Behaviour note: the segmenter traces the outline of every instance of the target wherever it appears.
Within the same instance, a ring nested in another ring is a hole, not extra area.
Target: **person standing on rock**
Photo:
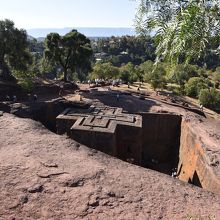
[[[8,95],[6,95],[6,101],[10,101],[10,96]]]
[[[15,95],[13,95],[13,102],[17,102],[17,96]]]
[[[34,101],[35,102],[36,102],[38,97],[37,96],[35,93],[33,97]]]
[[[204,105],[200,104],[200,109],[203,113],[203,106]]]

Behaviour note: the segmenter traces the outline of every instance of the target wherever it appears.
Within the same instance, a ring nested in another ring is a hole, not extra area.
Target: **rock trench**
[[[219,167],[219,161],[214,158],[210,159],[202,141],[197,135],[196,131],[192,128],[189,120],[185,117],[181,115],[165,113],[156,113],[144,112],[133,114],[125,113],[122,109],[108,106],[91,106],[90,104],[74,103],[61,99],[57,100],[44,103],[34,103],[28,106],[11,106],[5,105],[5,109],[21,117],[29,117],[39,121],[50,130],[56,133],[61,134],[67,133],[72,138],[80,143],[123,160],[143,167],[152,169],[170,175],[175,171],[175,175],[181,180],[203,188],[215,193],[220,194],[220,179],[211,167]],[[83,179],[78,183],[72,182],[66,183],[74,186],[83,185]],[[42,178],[48,178],[51,176],[42,176]],[[60,173],[54,173],[53,175],[60,175]],[[52,167],[56,167],[55,163]],[[46,164],[43,166],[50,166]]]

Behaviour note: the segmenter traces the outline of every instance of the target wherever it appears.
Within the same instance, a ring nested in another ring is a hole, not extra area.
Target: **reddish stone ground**
[[[21,119],[6,113],[0,119],[0,213],[0,219],[120,219],[191,219],[189,216],[195,217],[200,216],[204,219],[219,219],[220,213],[220,197],[216,195],[157,172],[129,164],[78,144],[64,136],[59,136],[50,132],[39,123],[28,119]]]
[[[49,131],[39,123],[29,119],[21,119],[9,114],[4,113],[0,120],[0,219],[98,219],[183,219],[207,219],[218,220],[220,215],[220,200],[219,196],[160,173],[129,164],[78,144],[64,136],[59,136]],[[194,116],[180,108],[175,108],[161,102],[164,98],[151,93],[150,100],[144,101],[132,96],[122,95],[120,102],[116,102],[115,96],[107,96],[99,95],[95,96],[85,93],[83,97],[112,106],[118,106],[130,111],[149,111],[156,112],[161,111],[176,112],[189,115],[194,121]],[[220,156],[219,149],[212,144],[212,139],[216,144],[219,139],[220,122],[212,118],[203,119],[201,124],[199,116],[194,124],[203,137],[210,141],[211,150]],[[220,173],[219,167],[215,167],[216,173]],[[87,89],[86,84],[82,89]],[[70,94],[69,99],[73,98]]]

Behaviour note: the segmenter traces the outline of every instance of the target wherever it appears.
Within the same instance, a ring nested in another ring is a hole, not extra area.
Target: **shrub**
[[[220,82],[220,73],[214,73],[213,80],[216,81]]]
[[[200,91],[199,98],[200,103],[206,107],[213,109],[215,109],[220,108],[220,94],[216,89],[212,88],[210,90],[208,89],[203,89]]]
[[[119,69],[119,78],[123,80],[126,83],[130,82],[131,83],[136,82],[138,78],[136,73],[137,73],[138,70],[137,69],[131,62],[127,63],[126,65],[122,65]]]
[[[147,61],[143,63],[139,66],[140,68],[140,70],[144,72],[144,81],[148,81],[149,77],[149,76],[153,70],[154,68],[154,63],[151,61]]]
[[[216,71],[213,75],[214,86],[217,90],[219,88],[220,82],[220,69],[219,66],[216,70]]]
[[[157,67],[154,71],[149,73],[148,75],[145,79],[150,83],[154,90],[157,88],[161,88],[162,89],[166,88],[167,81],[166,80],[166,72],[163,66],[161,65]]]
[[[182,95],[180,90],[180,86],[176,84],[168,84],[166,88],[168,91],[172,91],[173,94],[181,96],[179,95]]]
[[[175,68],[174,73],[174,82],[178,84],[179,85],[184,85],[184,83],[190,79],[192,77],[197,77],[198,75],[198,68],[197,66],[189,65],[191,64],[186,65],[180,64]]]
[[[111,64],[112,63],[99,63],[95,64],[93,68],[93,72],[90,74],[90,78],[93,79],[99,78],[100,79],[105,79],[105,80],[109,79],[113,79],[118,77],[119,75],[119,69]]]
[[[193,97],[197,98],[199,95],[201,89],[205,89],[208,88],[207,82],[203,78],[197,77],[193,77],[188,80],[188,81],[185,85],[186,94],[191,97]]]
[[[31,91],[33,89],[34,85],[32,80],[30,79],[23,79],[19,81],[18,82],[18,86],[19,84],[21,88],[27,91]]]

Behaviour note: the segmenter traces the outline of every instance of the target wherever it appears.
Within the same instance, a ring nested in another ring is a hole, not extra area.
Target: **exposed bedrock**
[[[178,168],[177,173],[178,178],[181,180],[203,188],[209,191],[220,194],[219,147],[219,142],[212,142],[209,136],[205,138],[193,121],[187,120],[187,117],[169,113],[155,113],[149,112],[133,114],[126,113],[120,108],[104,106],[92,106],[88,103],[84,104],[70,102],[63,99],[58,99],[49,102],[45,102],[14,104],[1,103],[0,109],[14,114],[20,117],[25,117],[32,118],[42,123],[49,129],[60,134],[66,133],[72,138],[80,143],[123,160],[170,175],[174,168]]]
[[[50,101],[34,102],[15,103],[9,102],[0,102],[0,110],[2,110],[5,112],[11,113],[19,117],[24,118],[30,118],[41,122],[45,127],[54,132],[57,132],[56,125],[56,117],[66,109],[66,108],[71,107],[77,106],[83,109],[84,108],[88,108],[88,104],[86,103],[75,103],[62,98],[58,98]]]
[[[181,137],[180,141],[179,162],[178,169],[179,179],[183,181],[188,182],[203,188],[210,191],[220,194],[220,179],[216,173],[214,169],[216,165],[217,167],[219,162],[214,159],[210,158],[207,150],[208,148],[207,143],[203,143],[203,142],[197,131],[190,122],[183,120],[181,126]]]

